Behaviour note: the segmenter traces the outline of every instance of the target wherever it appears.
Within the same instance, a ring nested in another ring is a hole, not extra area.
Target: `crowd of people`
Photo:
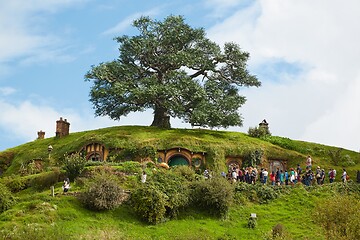
[[[331,167],[326,173],[325,169],[318,166],[314,169],[312,167],[312,161],[311,156],[308,156],[306,160],[306,166],[304,171],[298,163],[296,168],[284,169],[284,170],[279,168],[273,169],[269,172],[267,168],[262,168],[259,170],[255,167],[251,166],[244,168],[240,168],[237,164],[232,164],[228,166],[228,173],[222,172],[221,175],[226,178],[231,182],[245,182],[251,184],[255,184],[257,181],[263,184],[280,185],[293,185],[300,182],[308,186],[316,184],[320,185],[324,184],[324,183],[327,178],[329,183],[333,183],[337,176],[337,171]],[[342,173],[340,178],[342,182],[348,181],[349,177],[345,169],[342,169]]]

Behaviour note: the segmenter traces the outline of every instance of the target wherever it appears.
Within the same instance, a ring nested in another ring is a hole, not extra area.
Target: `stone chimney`
[[[45,134],[46,133],[41,130],[37,132],[38,135],[37,139],[44,139],[45,135]]]
[[[61,116],[59,121],[58,119],[56,122],[56,137],[61,137],[59,138],[69,135],[69,129],[70,123],[66,121],[68,120],[66,119],[63,120],[63,119]]]

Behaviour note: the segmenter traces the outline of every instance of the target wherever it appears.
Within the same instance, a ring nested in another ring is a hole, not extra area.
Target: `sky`
[[[267,120],[272,135],[360,151],[360,26],[360,0],[304,0],[300,1],[278,0],[176,0],[162,1],[134,0],[0,0],[0,151],[35,140],[39,130],[44,131],[46,139],[55,135],[56,120],[62,117],[70,121],[70,133],[121,125],[150,125],[153,117],[151,111],[130,114],[116,122],[106,117],[95,117],[93,106],[89,101],[91,82],[85,81],[84,76],[93,66],[118,58],[118,44],[113,39],[118,36],[138,34],[131,22],[141,16],[148,16],[154,19],[161,20],[170,15],[182,15],[190,26],[205,29],[208,38],[222,46],[226,42],[235,42],[245,51],[250,53],[248,68],[262,83],[261,88],[242,88],[239,92],[247,98],[247,102],[239,110],[243,118],[243,127],[231,127],[226,130],[248,133],[249,127],[256,127],[263,119]],[[172,128],[192,128],[180,119],[171,119]]]

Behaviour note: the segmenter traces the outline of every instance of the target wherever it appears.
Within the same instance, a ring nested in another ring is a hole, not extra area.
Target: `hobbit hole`
[[[109,151],[105,147],[105,146],[99,143],[90,143],[82,148],[80,151],[80,152],[87,160],[94,161],[106,161]]]

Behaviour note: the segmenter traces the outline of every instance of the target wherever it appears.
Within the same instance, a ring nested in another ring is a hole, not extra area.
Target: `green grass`
[[[262,239],[277,224],[281,223],[294,239],[324,239],[323,231],[313,218],[313,213],[317,203],[332,196],[332,192],[325,188],[319,188],[310,192],[301,186],[293,188],[290,192],[267,204],[259,204],[248,202],[242,205],[238,204],[233,204],[226,219],[222,220],[211,216],[205,212],[192,209],[182,212],[178,218],[156,225],[148,225],[137,218],[129,206],[125,205],[110,211],[96,212],[85,209],[73,195],[62,195],[60,186],[56,186],[56,197],[50,197],[50,190],[39,192],[31,192],[31,188],[27,193],[16,194],[20,201],[11,209],[0,215],[0,234],[12,230],[16,226],[20,228],[25,226],[29,229],[39,229],[48,235],[50,240],[53,235],[63,231],[68,239]],[[257,226],[254,230],[247,227],[248,219],[251,213],[257,213]],[[33,239],[39,239],[37,230],[33,230]]]
[[[293,239],[324,239],[324,233],[312,215],[318,203],[332,196],[335,190],[329,187],[313,188],[295,187],[288,193],[266,204],[260,204],[246,200],[241,203],[233,204],[226,219],[221,220],[197,209],[188,209],[180,214],[178,218],[156,225],[149,225],[137,218],[132,209],[126,204],[114,210],[101,212],[95,212],[85,209],[74,195],[62,195],[61,182],[55,185],[56,197],[50,196],[50,188],[40,192],[31,187],[14,194],[18,202],[10,209],[0,214],[0,238],[8,239],[168,239],[264,239],[276,224],[282,224]],[[176,129],[166,130],[150,127],[128,126],[122,126],[75,133],[63,138],[50,138],[34,141],[0,152],[0,166],[4,171],[0,181],[5,181],[6,177],[18,175],[22,165],[26,165],[30,160],[39,159],[43,164],[43,170],[47,171],[60,164],[61,160],[65,154],[78,151],[87,144],[94,142],[102,143],[108,148],[124,148],[152,146],[156,149],[167,149],[175,147],[187,148],[192,151],[206,152],[206,161],[209,167],[225,168],[224,156],[244,156],[247,152],[257,149],[263,150],[265,158],[287,160],[290,167],[299,163],[303,165],[307,154],[311,154],[315,165],[319,165],[326,169],[333,167],[328,151],[338,151],[338,148],[319,144],[293,140],[280,137],[272,137],[272,139],[262,139],[252,138],[243,133],[194,129]],[[356,164],[345,167],[353,180],[355,175],[360,165],[360,153],[343,149],[340,154],[349,156]],[[251,213],[257,213],[257,226],[254,230],[247,227],[248,220]],[[129,176],[123,185],[130,188],[138,181],[137,176]],[[80,186],[73,183],[70,193],[83,190]],[[50,158],[47,149],[50,143],[53,147]],[[341,166],[335,166],[338,171],[337,182],[341,173]],[[22,178],[33,178],[38,175],[33,174]],[[117,166],[113,169],[121,170],[124,166]]]

